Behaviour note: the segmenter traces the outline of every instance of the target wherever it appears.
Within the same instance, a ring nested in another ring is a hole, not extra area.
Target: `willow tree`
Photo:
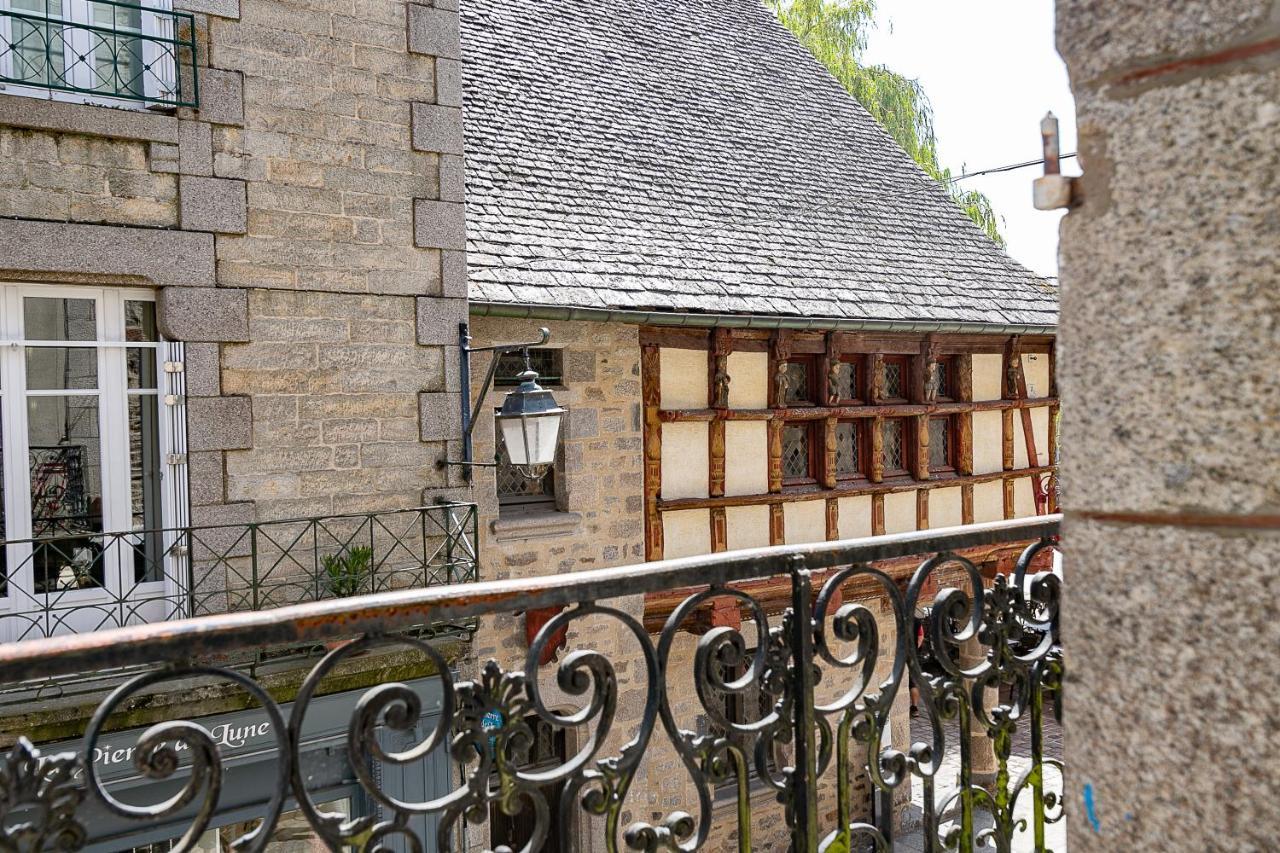
[[[925,172],[943,185],[957,205],[997,243],[1003,245],[995,214],[988,199],[981,192],[964,190],[955,185],[953,173],[939,163],[931,104],[919,83],[880,65],[866,65],[861,60],[867,46],[867,34],[874,21],[877,0],[765,0],[782,22],[868,111]]]

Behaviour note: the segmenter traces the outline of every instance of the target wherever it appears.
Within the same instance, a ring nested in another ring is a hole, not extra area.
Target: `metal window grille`
[[[509,457],[504,443],[499,440],[496,474],[497,492],[500,504],[553,504],[555,499],[555,465],[551,466],[542,477],[535,479],[527,478],[510,463]]]
[[[811,477],[810,468],[810,428],[807,423],[785,425],[783,433],[782,464],[784,479],[803,479]]]
[[[563,379],[562,350],[551,348],[530,348],[529,353],[529,366],[538,374],[539,382],[542,386],[561,384]],[[500,354],[494,382],[498,386],[515,386],[519,384],[519,376],[525,369],[524,353],[518,351]]]
[[[194,15],[122,0],[9,0],[0,4],[0,82],[44,89],[168,106],[198,107]]]
[[[951,432],[949,418],[943,417],[929,418],[928,428],[929,432],[929,467],[934,470],[952,467],[951,456]]]
[[[902,419],[886,419],[883,423],[882,431],[883,469],[887,471],[900,471],[906,469],[905,437],[905,426]]]
[[[836,450],[836,470],[837,476],[846,476],[859,474],[861,470],[857,438],[857,424],[851,421],[837,423],[835,432]]]

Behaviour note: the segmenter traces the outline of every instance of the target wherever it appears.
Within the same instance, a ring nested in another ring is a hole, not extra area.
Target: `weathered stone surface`
[[[174,340],[197,341],[241,341],[249,339],[246,292],[241,289],[168,287],[159,292],[157,311],[159,324],[166,337]]]
[[[419,394],[420,426],[420,436],[423,441],[444,441],[457,438],[461,434],[462,426],[460,404],[461,395],[456,392],[433,392]]]
[[[1082,147],[1086,164],[1085,205],[1064,219],[1061,282],[1063,310],[1060,388],[1064,400],[1062,433],[1073,438],[1061,465],[1066,506],[1097,511],[1268,513],[1280,506],[1280,293],[1276,249],[1280,244],[1280,206],[1277,202],[1275,139],[1280,132],[1280,69],[1257,75],[1238,74],[1159,88],[1119,101],[1085,94],[1078,99]]]
[[[1233,533],[1166,527],[1103,524],[1070,519],[1064,533],[1071,555],[1062,625],[1068,657],[1068,712],[1064,718],[1066,755],[1075,757],[1068,775],[1068,850],[1121,851],[1170,849],[1170,839],[1181,839],[1176,849],[1273,850],[1280,818],[1266,786],[1280,763],[1280,737],[1273,691],[1255,686],[1280,684],[1280,622],[1265,603],[1280,600],[1280,534],[1262,531]],[[1081,809],[1084,785],[1090,786],[1098,828],[1095,833]]]
[[[464,208],[463,203],[445,202],[417,198],[414,202],[414,240],[417,247],[459,250],[465,248],[466,230]]]
[[[179,154],[180,170],[184,175],[209,176],[213,175],[213,159],[211,129],[209,124],[202,122],[184,121],[179,124]]]
[[[459,325],[467,321],[467,305],[464,299],[452,298],[418,297],[416,304],[417,328],[417,343],[424,345],[457,345]]]
[[[196,507],[224,502],[224,482],[223,453],[219,451],[188,453],[188,474],[191,504]]]
[[[464,162],[462,156],[458,155],[442,154],[439,159],[439,193],[441,201],[465,201],[465,185]]]
[[[217,343],[196,343],[188,342],[185,346],[185,372],[186,391],[189,396],[216,396],[221,393],[220,376],[220,351]]]
[[[150,171],[156,173],[178,173],[180,169],[180,152],[178,146],[164,143],[150,143],[148,147],[147,166]]]
[[[174,8],[178,10],[199,13],[237,20],[240,16],[240,0],[175,0]]]
[[[243,124],[244,118],[243,75],[238,71],[230,71],[211,68],[200,68],[201,81],[199,115],[202,120],[216,124],[235,125]]]
[[[465,251],[446,251],[441,251],[442,274],[441,295],[447,297],[462,298],[467,296],[467,279],[466,256]]]
[[[65,223],[0,220],[0,270],[15,272],[55,273],[73,280],[100,280],[104,277],[134,277],[158,286],[169,285],[211,287],[214,283],[214,248],[212,235],[152,229],[127,228]]]
[[[178,144],[178,120],[170,116],[135,110],[114,110],[95,105],[36,99],[19,95],[0,94],[0,125],[74,133],[117,139],[160,142]]]
[[[250,398],[241,396],[206,398],[188,398],[187,404],[188,420],[188,448],[190,452],[242,449],[251,447],[253,430],[252,405]]]
[[[1113,77],[1124,71],[1173,59],[1213,51],[1251,38],[1264,36],[1273,8],[1272,0],[1200,0],[1196,2],[1150,3],[1143,0],[1060,0],[1057,9],[1057,44],[1068,65],[1073,85],[1077,88],[1105,75]]]
[[[436,103],[445,106],[461,107],[463,94],[462,81],[462,63],[458,60],[441,58],[437,58],[435,63],[436,73]]]
[[[179,185],[181,212],[180,216],[183,229],[224,233],[244,233],[247,229],[247,209],[245,181],[206,177],[191,177],[183,175]]]
[[[408,48],[410,52],[454,59],[461,59],[458,12],[442,8],[431,8],[410,2],[407,6],[408,18]]]
[[[463,133],[462,112],[459,107],[451,107],[415,102],[412,106],[412,145],[415,150],[442,153],[459,154],[463,153]]]

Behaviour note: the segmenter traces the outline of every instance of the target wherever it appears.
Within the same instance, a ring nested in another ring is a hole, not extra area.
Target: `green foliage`
[[[867,31],[874,21],[877,0],[766,0],[767,4],[797,38],[868,111],[915,162],[929,175],[943,184],[957,205],[999,245],[1005,245],[998,228],[997,218],[988,200],[982,193],[957,187],[952,172],[939,164],[931,104],[919,83],[882,66],[862,64],[861,57],[867,46]]]
[[[331,594],[336,597],[349,597],[361,593],[365,580],[371,575],[372,548],[368,546],[354,546],[338,554],[323,556],[322,563],[325,573],[326,586]]]

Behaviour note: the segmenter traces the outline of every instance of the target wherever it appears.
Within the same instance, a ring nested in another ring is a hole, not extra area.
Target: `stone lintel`
[[[0,220],[0,275],[10,278],[47,278],[54,274],[62,280],[109,283],[148,284],[156,286],[211,287],[215,284],[214,238],[210,234],[165,230],[55,222]]]

